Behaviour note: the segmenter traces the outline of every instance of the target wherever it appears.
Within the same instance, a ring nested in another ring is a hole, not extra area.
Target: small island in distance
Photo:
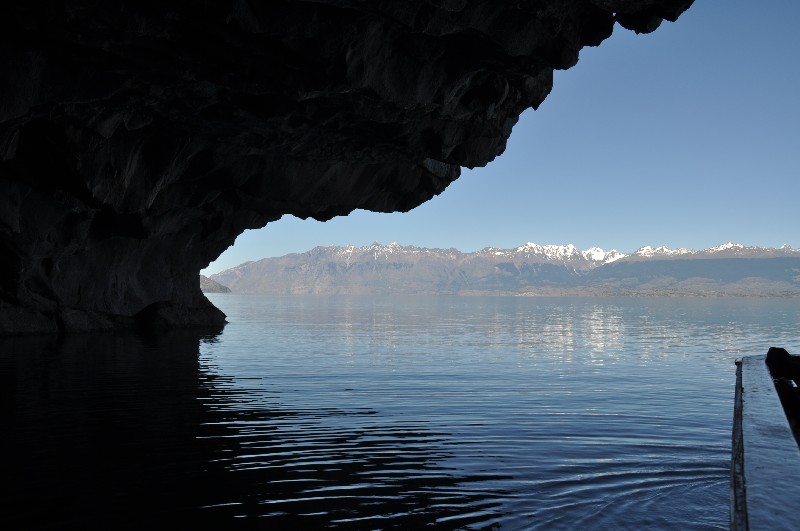
[[[541,245],[529,243],[513,249],[488,248],[467,254],[454,249],[436,249],[375,243],[366,247],[346,246],[316,247],[310,251],[244,263],[206,278],[201,276],[201,287],[204,292],[278,295],[399,294],[560,296],[740,296],[789,297],[800,296],[800,250],[787,245],[775,248],[728,243],[699,251],[661,247],[644,247],[630,254],[593,248],[582,251],[571,245]]]

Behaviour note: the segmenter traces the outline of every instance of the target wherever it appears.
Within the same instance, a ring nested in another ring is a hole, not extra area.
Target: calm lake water
[[[85,335],[62,339],[24,338],[0,340],[1,485],[4,528],[149,529],[184,527],[228,529],[452,529],[727,529],[729,463],[735,358],[780,346],[800,353],[800,303],[790,299],[427,297],[260,297],[211,295],[230,322],[221,334],[175,333],[159,337]]]

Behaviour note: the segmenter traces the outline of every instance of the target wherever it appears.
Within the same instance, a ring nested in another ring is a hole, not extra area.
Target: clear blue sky
[[[408,213],[382,214],[361,211],[323,223],[288,216],[259,230],[248,231],[203,272],[211,274],[247,261],[305,251],[318,245],[369,245],[373,241],[474,251],[487,246],[510,248],[528,242],[577,245],[582,250],[593,246],[630,252],[646,245],[701,249],[729,241],[753,245],[800,247],[800,0],[698,0],[675,24],[666,22],[653,34],[637,35],[620,27],[599,48],[585,48],[576,67],[555,74],[554,90],[538,110],[524,113],[512,134],[506,152],[486,167],[466,171],[444,193]]]

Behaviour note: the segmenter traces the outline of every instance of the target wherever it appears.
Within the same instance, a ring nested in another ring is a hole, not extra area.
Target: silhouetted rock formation
[[[541,103],[551,88],[553,70],[574,66],[581,46],[598,44],[611,34],[614,22],[639,32],[653,31],[662,19],[674,20],[692,0],[560,0],[517,2],[513,6],[467,0],[357,2],[349,0],[267,2],[217,1],[163,5],[128,1],[105,3],[32,1],[5,7],[0,35],[0,279],[0,333],[110,328],[144,315],[170,326],[223,322],[224,316],[209,303],[197,285],[197,273],[233,242],[243,230],[262,226],[287,214],[324,220],[360,208],[378,211],[407,211],[442,191],[459,175],[460,166],[482,166],[500,154],[521,111]]]

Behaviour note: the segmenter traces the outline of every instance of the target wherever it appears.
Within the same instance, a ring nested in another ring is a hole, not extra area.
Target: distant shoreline
[[[523,293],[507,292],[489,292],[467,291],[454,293],[416,292],[412,293],[394,292],[373,292],[349,293],[345,292],[329,293],[275,293],[235,292],[230,291],[204,291],[203,294],[236,295],[267,297],[334,297],[338,296],[357,297],[402,296],[447,297],[514,297],[537,298],[669,298],[696,298],[700,299],[729,298],[789,299],[800,298],[800,293],[773,294],[743,293],[697,292],[654,292],[638,291],[601,293],[597,292],[543,292],[537,293],[527,292]]]

